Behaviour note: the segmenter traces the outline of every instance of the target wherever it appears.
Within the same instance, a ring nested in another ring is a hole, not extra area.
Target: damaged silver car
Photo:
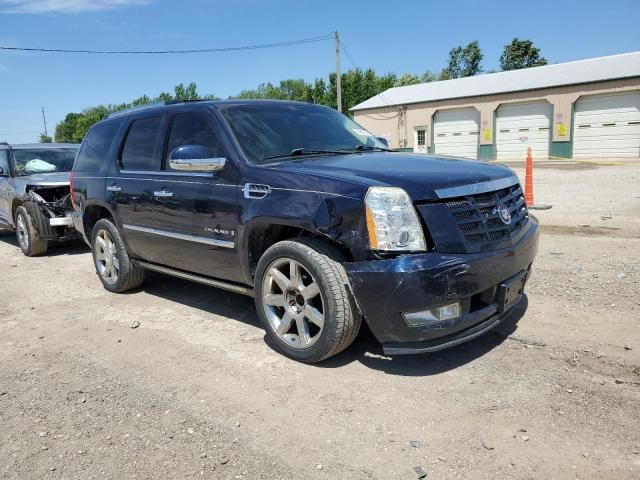
[[[79,145],[69,144],[36,144],[10,145],[6,143],[0,143],[0,228],[14,230],[21,250],[27,256],[35,256],[45,254],[51,241],[66,241],[78,238],[70,216],[72,209],[70,194],[70,174]]]

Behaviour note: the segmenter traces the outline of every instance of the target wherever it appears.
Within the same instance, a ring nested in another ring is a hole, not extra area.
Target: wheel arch
[[[82,212],[82,220],[83,232],[82,232],[86,239],[90,239],[95,225],[99,220],[104,218],[111,219],[115,222],[115,216],[112,210],[106,205],[99,203],[90,203],[92,204],[84,205]]]
[[[258,262],[265,251],[273,245],[281,241],[305,237],[315,237],[333,245],[341,251],[347,259],[353,259],[350,250],[339,243],[330,234],[319,231],[313,225],[309,225],[303,222],[288,222],[280,219],[260,218],[252,221],[245,227],[240,250],[245,252],[241,259],[243,274],[252,285]]]

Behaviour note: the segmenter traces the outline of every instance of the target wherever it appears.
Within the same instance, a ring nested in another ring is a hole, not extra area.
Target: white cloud
[[[0,0],[0,12],[5,13],[25,13],[29,14],[50,13],[79,13],[111,9],[124,6],[147,4],[152,0]]]

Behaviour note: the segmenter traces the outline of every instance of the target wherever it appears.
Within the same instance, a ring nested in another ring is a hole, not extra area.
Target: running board
[[[192,281],[214,287],[219,288],[253,297],[254,291],[252,288],[236,284],[210,278],[182,271],[137,260],[133,260],[133,263],[143,268],[165,274]]]

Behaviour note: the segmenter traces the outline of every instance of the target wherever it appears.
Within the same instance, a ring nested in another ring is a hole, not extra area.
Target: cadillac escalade
[[[388,355],[436,351],[475,338],[500,323],[520,300],[538,247],[538,221],[529,214],[517,176],[505,166],[467,160],[391,151],[386,144],[347,117],[330,108],[298,102],[233,100],[155,104],[115,113],[93,126],[85,137],[74,166],[71,179],[74,224],[93,251],[93,263],[104,288],[115,293],[139,288],[148,269],[254,297],[259,318],[274,348],[302,362],[318,362],[340,352],[354,341],[363,319]]]

